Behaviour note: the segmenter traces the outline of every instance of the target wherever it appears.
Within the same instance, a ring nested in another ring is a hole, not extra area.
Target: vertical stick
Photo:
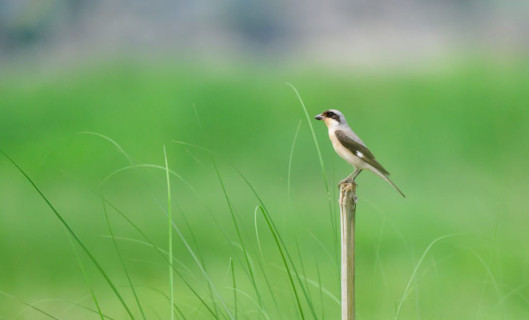
[[[353,182],[340,183],[340,196],[339,200],[341,227],[341,294],[342,316],[342,320],[355,320],[355,292],[354,288],[355,282],[354,251],[355,221],[355,214],[357,198],[356,195],[356,184]]]

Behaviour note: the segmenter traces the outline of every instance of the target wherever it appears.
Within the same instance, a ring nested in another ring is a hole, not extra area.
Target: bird
[[[353,166],[354,170],[352,174],[340,182],[340,184],[355,180],[362,170],[368,170],[374,173],[384,179],[404,197],[404,193],[391,181],[389,177],[390,173],[376,160],[373,154],[355,132],[349,126],[342,112],[334,109],[330,109],[315,116],[315,120],[321,120],[327,125],[329,137],[337,154],[347,162]]]

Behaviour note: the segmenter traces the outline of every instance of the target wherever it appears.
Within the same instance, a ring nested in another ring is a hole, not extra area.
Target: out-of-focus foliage
[[[103,265],[136,316],[141,318],[113,246],[100,199],[91,190],[96,189],[140,227],[162,250],[167,248],[165,176],[163,170],[148,167],[130,168],[131,162],[110,142],[89,132],[104,134],[119,143],[134,164],[163,165],[163,144],[167,147],[170,168],[182,176],[199,193],[172,176],[173,218],[192,248],[199,254],[209,276],[230,310],[242,319],[266,318],[258,306],[272,319],[296,319],[300,317],[279,252],[252,193],[236,170],[240,170],[257,190],[279,230],[298,272],[304,276],[295,281],[306,318],[314,317],[300,287],[305,287],[317,318],[338,318],[339,306],[331,296],[339,297],[339,260],[336,197],[336,183],[352,170],[333,151],[322,124],[312,120],[313,115],[331,107],[340,109],[408,197],[404,200],[382,180],[369,173],[360,174],[357,228],[357,302],[360,319],[392,319],[401,300],[400,319],[524,319],[528,317],[528,213],[525,199],[529,148],[528,63],[490,60],[454,63],[419,72],[406,71],[375,73],[345,68],[341,70],[296,69],[237,65],[223,68],[132,61],[37,75],[14,71],[2,77],[0,84],[0,144],[30,175]],[[0,156],[0,289],[62,319],[97,319],[97,314],[78,307],[75,303],[95,309],[66,233],[48,207],[16,169]],[[122,239],[117,241],[147,317],[169,319],[167,264],[151,246]],[[222,314],[220,299],[212,298],[206,280],[180,239],[174,236],[175,265],[207,304]],[[80,252],[90,281],[104,313],[116,319],[126,319],[126,313],[88,259]],[[179,277],[175,281],[176,304],[189,319],[212,318]],[[0,299],[0,317],[43,320],[45,316],[3,295]],[[258,285],[259,301],[213,163],[213,158],[225,184]],[[285,81],[296,84],[307,106],[324,159],[328,180],[324,182],[307,121],[297,98]],[[112,209],[109,217],[116,237],[146,241],[142,236]],[[403,297],[414,268],[430,243],[441,236],[455,234],[436,243],[426,255]],[[237,312],[233,297],[230,258],[234,262],[237,291]],[[296,128],[302,121],[294,148],[290,175],[289,160]],[[215,151],[176,143],[174,139]]]

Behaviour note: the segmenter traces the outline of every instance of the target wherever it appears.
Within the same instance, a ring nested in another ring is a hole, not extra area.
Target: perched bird
[[[323,120],[328,128],[328,133],[333,146],[338,155],[354,167],[354,172],[341,182],[352,181],[359,175],[362,170],[368,170],[376,174],[381,177],[389,183],[404,197],[403,193],[389,178],[390,173],[375,159],[375,157],[365,145],[362,140],[358,137],[348,125],[344,116],[340,111],[332,109],[315,116],[315,120]]]

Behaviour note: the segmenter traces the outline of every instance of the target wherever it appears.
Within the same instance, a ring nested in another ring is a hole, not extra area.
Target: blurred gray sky
[[[529,0],[445,0],[441,1],[397,0],[361,0],[357,1],[331,0],[246,1],[242,0],[57,0],[0,0],[0,59],[29,58],[78,57],[136,52],[145,53],[173,53],[210,58],[241,56],[289,57],[296,56],[303,60],[374,62],[382,60],[413,61],[418,58],[441,56],[462,52],[477,52],[507,54],[527,53],[529,45]]]

